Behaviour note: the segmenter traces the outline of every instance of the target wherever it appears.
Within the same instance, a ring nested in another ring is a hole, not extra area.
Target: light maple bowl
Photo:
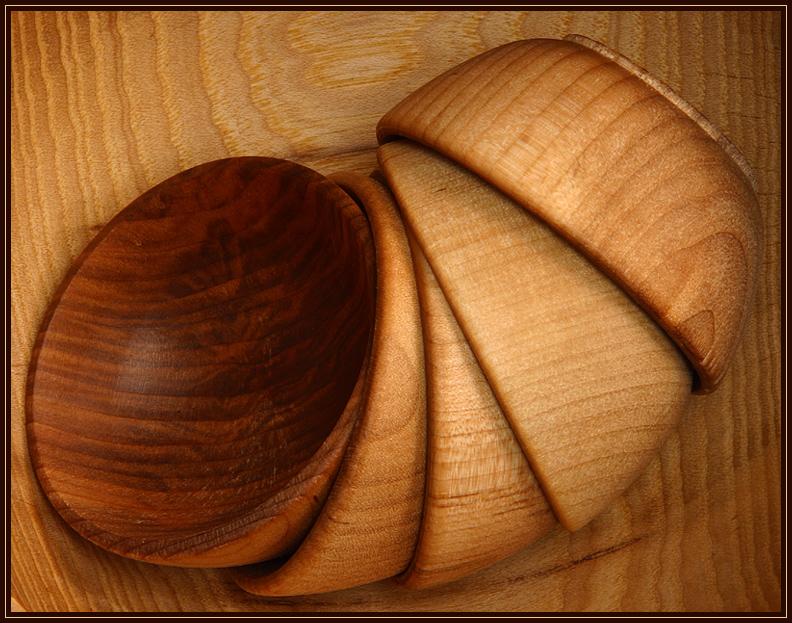
[[[242,554],[232,561],[204,547],[201,561],[260,562],[234,571],[237,582],[250,593],[273,596],[332,591],[391,577],[413,588],[442,584],[479,570],[536,541],[557,525],[576,531],[601,513],[643,470],[685,410],[692,394],[712,391],[724,376],[745,320],[755,280],[760,242],[753,180],[747,164],[725,137],[672,91],[618,54],[582,37],[514,42],[477,56],[421,87],[387,113],[378,126],[380,172],[373,179],[344,173],[327,182],[331,208],[360,236],[370,228],[376,277],[366,278],[365,241],[344,245],[341,256],[326,255],[328,267],[353,285],[334,294],[359,303],[344,333],[332,333],[337,349],[324,381],[339,389],[326,426],[316,437],[306,431],[315,448],[336,448],[314,499],[309,488],[297,490],[294,500],[315,500],[288,539],[257,548],[235,538],[229,547]],[[43,435],[55,398],[36,406],[37,385],[28,386],[30,439]],[[60,455],[49,450],[47,469],[37,469],[44,488],[62,514],[62,484],[52,484]],[[238,446],[239,457],[270,449],[271,437]],[[293,472],[302,474],[313,462],[294,461]],[[368,220],[358,228],[354,208],[358,204]],[[294,361],[309,371],[314,364],[307,355]],[[277,520],[292,526],[289,513],[277,511]],[[320,279],[304,283],[319,290],[327,284]],[[231,518],[233,497],[222,497]],[[242,227],[232,229],[230,240],[245,233]],[[282,437],[286,448],[300,435]],[[46,455],[34,449],[34,464]]]

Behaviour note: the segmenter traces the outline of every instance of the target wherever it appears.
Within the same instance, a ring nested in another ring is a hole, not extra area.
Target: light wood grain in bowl
[[[381,119],[377,131],[381,143],[401,136],[423,144],[466,166],[545,221],[614,280],[661,325],[687,356],[697,373],[697,390],[710,392],[722,380],[743,329],[754,291],[761,244],[756,195],[739,164],[698,122],[629,68],[573,40],[540,39],[514,42],[486,52],[446,72],[407,96]]]

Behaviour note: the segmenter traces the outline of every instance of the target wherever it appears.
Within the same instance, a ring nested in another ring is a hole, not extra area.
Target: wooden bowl
[[[357,174],[345,173],[331,178],[359,202],[370,220],[376,254],[377,289],[376,300],[376,317],[367,387],[362,410],[331,492],[318,519],[296,552],[280,564],[261,564],[241,571],[235,579],[244,589],[255,594],[277,596],[333,591],[391,577],[405,569],[412,558],[420,524],[423,501],[427,437],[426,398],[421,314],[408,240],[394,200],[389,191],[373,179]]]
[[[727,139],[680,97],[622,56],[579,35],[565,40],[541,39],[513,42],[484,53],[442,74],[409,95],[382,118],[377,130],[380,143],[402,138],[418,142],[466,167],[547,223],[622,288],[665,330],[687,357],[696,373],[696,391],[712,391],[723,377],[744,325],[755,282],[761,239],[756,198],[747,164]]]
[[[204,164],[173,177],[141,196],[112,220],[77,259],[50,305],[36,343],[27,386],[27,431],[32,462],[43,489],[60,515],[84,537],[113,552],[144,561],[186,566],[223,566],[243,564],[288,553],[300,542],[321,507],[344,452],[362,397],[374,309],[373,259],[368,223],[355,202],[334,183],[298,164],[267,158],[234,158]]]
[[[424,263],[418,262],[427,353],[429,439],[426,501],[418,546],[406,582],[423,587],[480,567],[491,553],[505,554],[543,533],[541,504],[519,530],[498,529],[496,520],[478,521],[483,513],[529,513],[531,479],[523,476],[521,490],[508,479],[523,466],[509,462],[512,444],[496,422],[486,431],[483,422],[496,408],[507,420],[553,513],[569,530],[577,530],[599,515],[643,470],[684,411],[691,390],[709,392],[721,381],[740,336],[753,291],[761,241],[752,174],[737,150],[691,106],[626,59],[591,40],[576,36],[565,40],[538,39],[507,44],[470,59],[419,88],[388,112],[378,124],[379,161]],[[460,405],[450,387],[474,387],[482,374],[489,388]],[[474,404],[481,412],[474,419],[467,412]],[[443,311],[443,299],[452,312],[453,323]]]
[[[623,291],[542,222],[480,178],[434,151],[407,141],[393,141],[380,147],[380,162],[401,207],[408,227],[426,261],[421,278],[426,335],[434,340],[428,344],[430,411],[429,484],[424,521],[437,520],[423,541],[441,543],[465,525],[467,530],[456,538],[470,551],[477,542],[480,555],[538,538],[550,528],[544,498],[564,527],[577,531],[598,515],[641,473],[686,408],[693,382],[687,363],[672,341]],[[465,341],[455,349],[470,349],[465,365],[451,366],[436,340],[444,340],[438,299],[444,299]],[[471,563],[447,553],[432,557],[431,570],[438,570],[441,560]],[[474,386],[469,377],[484,378],[489,388],[464,399]],[[429,271],[441,290],[433,292]],[[518,522],[504,518],[510,513],[523,518]],[[517,459],[527,460],[532,470],[526,470]],[[513,438],[500,431],[505,426],[513,431]],[[524,455],[514,454],[514,439]]]

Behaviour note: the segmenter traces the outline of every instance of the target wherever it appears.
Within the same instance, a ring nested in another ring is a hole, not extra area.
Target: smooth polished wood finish
[[[736,348],[754,293],[760,246],[760,231],[756,199],[750,182],[737,162],[690,116],[629,68],[574,40],[535,39],[511,43],[486,52],[446,72],[409,95],[384,116],[377,128],[380,143],[402,137],[420,142],[466,166],[546,221],[624,288],[664,328],[686,354],[699,375],[699,390],[710,391],[720,382]]]
[[[379,160],[409,227],[427,259],[494,394],[508,420],[559,520],[570,530],[578,530],[602,512],[643,470],[685,410],[692,382],[685,360],[665,334],[611,281],[533,215],[470,172],[433,151],[405,140],[380,146]]]
[[[427,484],[418,544],[409,569],[399,581],[412,588],[424,588],[456,580],[499,561],[538,539],[558,523],[480,368],[419,246],[413,241],[411,245],[420,297],[426,359],[427,395]]]
[[[200,612],[489,611],[734,611],[778,609],[780,601],[780,371],[781,161],[779,85],[782,72],[783,15],[779,12],[727,11],[574,11],[260,12],[12,12],[9,17],[11,58],[10,301],[11,404],[9,408],[11,480],[9,509],[12,595],[26,611]],[[324,595],[268,599],[247,594],[231,580],[228,570],[188,569],[143,564],[111,554],[80,538],[51,508],[32,474],[24,434],[24,385],[33,343],[46,306],[72,262],[97,231],[123,206],[160,181],[195,164],[228,156],[273,155],[301,162],[323,173],[354,170],[367,175],[376,164],[375,123],[393,104],[436,75],[481,52],[515,40],[540,37],[562,38],[572,31],[597,39],[641,64],[700,110],[736,144],[756,173],[764,240],[756,300],[730,369],[716,392],[692,399],[691,410],[644,473],[605,514],[574,535],[556,528],[548,537],[492,567],[445,586],[415,591],[388,581]]]
[[[297,551],[278,568],[262,565],[243,570],[235,579],[245,590],[260,595],[283,596],[320,593],[348,588],[393,576],[404,570],[412,557],[421,522],[426,456],[426,390],[421,316],[408,241],[393,198],[388,190],[372,179],[358,174],[348,173],[332,176],[333,180],[353,196],[363,207],[370,220],[376,254],[377,293],[376,312],[371,360],[363,407],[332,490],[316,523]]]
[[[757,190],[757,181],[755,173],[743,154],[739,151],[732,141],[708,119],[666,84],[650,74],[644,69],[626,57],[599,42],[582,35],[572,34],[563,38],[565,40],[587,47],[619,65],[658,92],[691,119],[724,150],[740,169],[755,191]]]
[[[33,354],[27,389],[28,442],[36,474],[55,508],[80,534],[110,551],[149,562],[191,566],[227,566],[275,557],[294,549],[315,519],[335,475],[358,411],[373,318],[374,288],[368,226],[357,205],[336,185],[309,169],[286,161],[263,158],[236,158],[212,162],[177,175],[141,196],[109,223],[74,263],[45,316]]]

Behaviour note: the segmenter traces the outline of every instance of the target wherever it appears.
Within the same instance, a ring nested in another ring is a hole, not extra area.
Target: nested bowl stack
[[[744,158],[705,118],[647,73],[598,43],[575,36],[562,40],[522,40],[479,55],[421,87],[387,113],[377,126],[379,171],[370,178],[346,172],[326,178],[295,163],[269,158],[234,158],[201,165],[161,183],[118,214],[79,257],[56,294],[41,326],[28,378],[27,430],[33,468],[56,511],[84,537],[117,554],[170,566],[239,567],[232,574],[243,589],[261,595],[292,595],[337,590],[391,577],[413,588],[446,583],[490,565],[541,538],[557,524],[576,531],[601,513],[642,471],[684,412],[692,394],[712,391],[725,375],[749,309],[761,243],[752,177]]]

